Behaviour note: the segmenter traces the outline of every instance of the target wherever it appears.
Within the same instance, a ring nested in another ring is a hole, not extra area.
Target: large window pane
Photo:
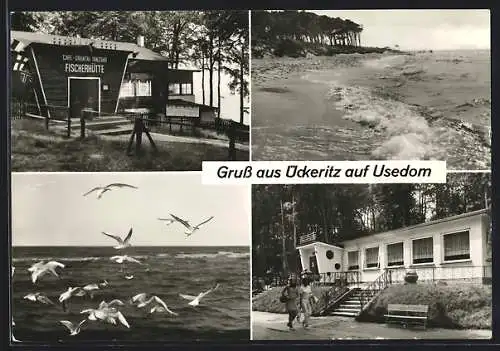
[[[413,258],[413,264],[424,263],[433,263],[433,237],[428,237],[430,238],[418,239],[413,241],[413,248],[412,252]]]
[[[444,260],[447,261],[466,259],[470,259],[470,250],[469,235],[469,231],[465,231],[461,232],[449,234],[444,235]]]
[[[365,263],[365,267],[368,268],[378,267],[379,259],[379,250],[378,246],[373,248],[367,248],[365,251],[366,262]]]
[[[387,265],[390,266],[399,266],[404,264],[403,253],[403,242],[399,243],[397,243],[388,245],[387,248]]]
[[[359,251],[350,251],[352,252],[348,252],[348,269],[350,270],[354,270],[359,269]]]

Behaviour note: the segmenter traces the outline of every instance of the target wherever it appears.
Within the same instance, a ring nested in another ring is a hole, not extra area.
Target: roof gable
[[[72,46],[77,45],[89,45],[91,42],[95,48],[100,49],[127,51],[133,54],[135,59],[142,60],[167,61],[169,60],[167,58],[147,48],[139,46],[135,43],[103,40],[54,35],[36,32],[11,31],[11,45],[17,42],[21,42],[25,48],[26,47],[33,43],[52,45]],[[15,50],[15,48],[10,49]]]

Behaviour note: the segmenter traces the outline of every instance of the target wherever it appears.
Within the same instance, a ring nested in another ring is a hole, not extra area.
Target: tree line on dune
[[[337,47],[361,47],[361,33],[363,30],[363,26],[348,19],[344,19],[337,17],[321,16],[311,12],[289,10],[285,11],[252,11],[252,49],[253,53],[259,50],[263,47],[269,46],[274,48],[274,54],[279,56],[293,54],[294,50],[296,51],[305,47],[326,47],[330,49]]]
[[[240,100],[240,123],[243,123],[243,118],[248,109],[244,105],[245,98],[249,95],[249,83],[248,79],[249,67],[249,27],[247,11],[106,11],[75,11],[71,12],[56,11],[52,12],[14,12],[11,17],[11,30],[39,32],[57,35],[126,42],[135,42],[138,35],[144,35],[146,47],[168,58],[170,62],[170,67],[175,69],[189,63],[200,69],[202,74],[202,103],[218,107],[220,118],[221,95],[221,74],[227,74],[230,78],[228,86],[232,93],[239,94]],[[206,79],[209,84],[208,92],[204,91]],[[215,71],[218,77],[215,83]],[[214,84],[217,89],[215,94]]]
[[[358,237],[400,228],[490,207],[491,201],[491,180],[489,174],[455,174],[450,176],[446,184],[351,184],[331,185],[321,184],[299,185],[253,185],[252,190],[252,258],[254,275],[263,276],[268,269],[285,274],[301,268],[296,247],[302,234],[316,233],[316,240],[333,244]],[[491,251],[491,232],[488,239],[488,250]]]

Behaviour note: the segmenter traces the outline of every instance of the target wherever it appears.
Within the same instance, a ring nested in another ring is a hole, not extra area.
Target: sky
[[[137,246],[250,246],[250,188],[246,185],[233,186],[201,185],[201,173],[181,172],[158,173],[154,172],[142,173],[12,173],[12,246],[113,246],[117,243],[100,232],[104,231],[124,238],[132,226],[133,228],[131,244]],[[169,217],[170,212],[196,225],[211,216],[215,217],[188,238],[184,233],[184,227],[177,222],[168,226],[157,217]],[[138,189],[123,188],[106,192],[98,201],[96,192],[84,197],[83,194],[94,187],[108,184],[114,182],[123,182],[138,187]]]
[[[228,84],[230,80],[230,76],[222,73],[221,78],[221,117],[227,119],[231,119],[239,122],[240,118],[240,99],[238,91],[234,95],[229,89]],[[195,72],[193,75],[193,88],[195,96],[195,102],[201,104],[203,101],[202,86],[202,72]],[[217,73],[215,70],[213,78],[213,106],[217,106]],[[207,70],[205,73],[205,98],[206,96],[205,104],[209,106],[209,79],[208,81],[209,74]],[[244,124],[249,125],[249,121],[250,119],[249,114],[244,114]],[[247,97],[244,101],[244,106],[249,106],[249,98]]]
[[[382,47],[399,45],[402,50],[449,50],[472,49],[490,49],[490,15],[489,10],[340,10],[336,11],[318,10],[313,12],[319,15],[349,19],[364,26],[361,35],[361,45],[366,46]]]

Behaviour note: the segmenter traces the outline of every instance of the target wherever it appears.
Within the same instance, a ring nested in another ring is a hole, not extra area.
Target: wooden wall
[[[90,56],[90,49],[86,46],[82,47],[76,46],[61,46],[45,44],[32,44],[46,96],[48,105],[67,106],[68,100],[68,77],[101,77],[101,112],[112,113],[114,112],[121,84],[121,80],[129,52],[93,48],[92,53],[92,57],[106,57],[108,61],[104,63],[96,62],[96,64],[104,66],[104,73],[89,73],[65,72],[65,63],[90,63],[88,62],[78,62],[71,60],[64,61],[63,55],[82,56]],[[109,90],[103,92],[102,87],[103,83],[109,85]]]

